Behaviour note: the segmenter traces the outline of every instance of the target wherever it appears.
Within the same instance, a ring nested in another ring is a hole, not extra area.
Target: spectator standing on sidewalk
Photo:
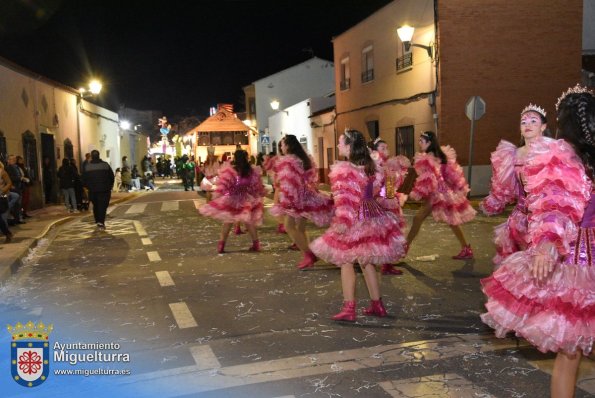
[[[133,165],[133,167],[131,173],[131,180],[133,188],[133,189],[138,190],[142,189],[141,188],[140,181],[140,177],[138,169],[136,165]]]
[[[0,230],[6,237],[5,243],[10,243],[14,234],[9,231],[8,225],[6,221],[9,210],[8,205],[8,196],[12,187],[12,183],[10,178],[4,168],[4,164],[0,161],[0,195],[6,196],[6,210],[0,211]]]
[[[24,176],[21,170],[16,163],[16,155],[8,155],[8,165],[6,170],[11,180],[13,185],[12,192],[18,195],[18,198],[12,202],[10,209],[14,217],[16,223],[25,223],[22,214],[22,197],[23,185],[29,182],[29,179]]]
[[[91,151],[91,159],[84,171],[82,176],[83,184],[89,191],[89,198],[93,205],[93,211],[95,222],[100,230],[105,230],[105,219],[111,196],[111,190],[114,184],[115,176],[109,164],[100,159],[100,153],[96,150]]]
[[[71,212],[71,213],[77,210],[77,205],[75,189],[76,170],[72,167],[68,159],[64,158],[62,161],[62,166],[59,168],[58,173],[59,184],[63,194],[64,198],[64,203],[67,211]]]
[[[29,207],[31,178],[29,168],[25,164],[23,156],[16,156],[16,165],[20,168],[22,173],[26,179],[23,180],[22,189],[22,214],[23,218],[31,218],[27,213]]]

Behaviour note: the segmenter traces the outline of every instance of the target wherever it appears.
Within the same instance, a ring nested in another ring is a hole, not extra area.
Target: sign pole
[[[475,123],[475,119],[474,117],[471,121],[470,138],[469,150],[468,171],[468,175],[467,179],[468,181],[469,187],[471,187],[472,169],[473,150],[474,138]]]

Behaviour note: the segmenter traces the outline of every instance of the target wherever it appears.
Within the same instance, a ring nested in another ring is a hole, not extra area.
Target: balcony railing
[[[413,54],[412,52],[404,55],[403,56],[396,59],[396,71],[398,72],[402,72],[411,68],[412,68],[413,62]]]
[[[362,83],[364,83],[369,82],[374,80],[374,69],[370,69],[361,73],[361,79]]]
[[[348,77],[340,82],[340,90],[346,90],[350,88],[350,80]]]

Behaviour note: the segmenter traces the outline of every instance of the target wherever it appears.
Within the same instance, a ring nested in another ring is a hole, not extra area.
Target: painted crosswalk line
[[[150,262],[155,262],[161,261],[161,258],[158,252],[156,251],[155,251],[146,252]]]
[[[142,237],[147,236],[147,233],[142,224],[140,221],[134,220],[133,223],[134,223],[134,227],[138,235]]]
[[[156,276],[161,287],[175,286],[175,284],[171,276],[168,271],[156,271]]]
[[[171,310],[175,320],[179,328],[181,329],[193,327],[197,327],[198,326],[187,305],[183,302],[173,303],[169,304]]]
[[[167,202],[163,202],[161,206],[161,211],[175,211],[179,210],[179,201],[165,201]]]
[[[142,244],[145,245],[152,245],[152,242],[150,238],[141,238]]]
[[[147,203],[141,203],[137,204],[132,204],[129,209],[124,213],[126,214],[134,214],[143,213],[145,210],[147,206]]]
[[[221,365],[209,345],[202,345],[198,346],[194,346],[189,349],[198,369],[200,370],[217,369],[221,367]]]
[[[99,231],[96,224],[91,222],[77,220],[77,221],[67,224],[61,227],[59,233],[54,240],[57,241],[68,241],[89,239],[95,236]],[[130,220],[124,219],[109,219],[106,223],[106,230],[101,232],[114,236],[126,235],[135,233],[134,223]]]

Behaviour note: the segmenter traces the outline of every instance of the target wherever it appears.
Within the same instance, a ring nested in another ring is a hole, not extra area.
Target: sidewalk
[[[63,204],[59,205],[52,205],[39,209],[28,212],[31,218],[26,219],[26,224],[20,224],[16,226],[10,226],[10,230],[14,235],[12,242],[7,244],[4,243],[3,236],[0,236],[0,284],[6,281],[12,275],[16,272],[22,263],[22,259],[26,257],[31,249],[37,246],[39,242],[53,227],[81,217],[93,216],[92,210],[79,213],[67,213]],[[140,193],[132,192],[112,192],[110,206],[119,203],[126,201],[137,196]]]

